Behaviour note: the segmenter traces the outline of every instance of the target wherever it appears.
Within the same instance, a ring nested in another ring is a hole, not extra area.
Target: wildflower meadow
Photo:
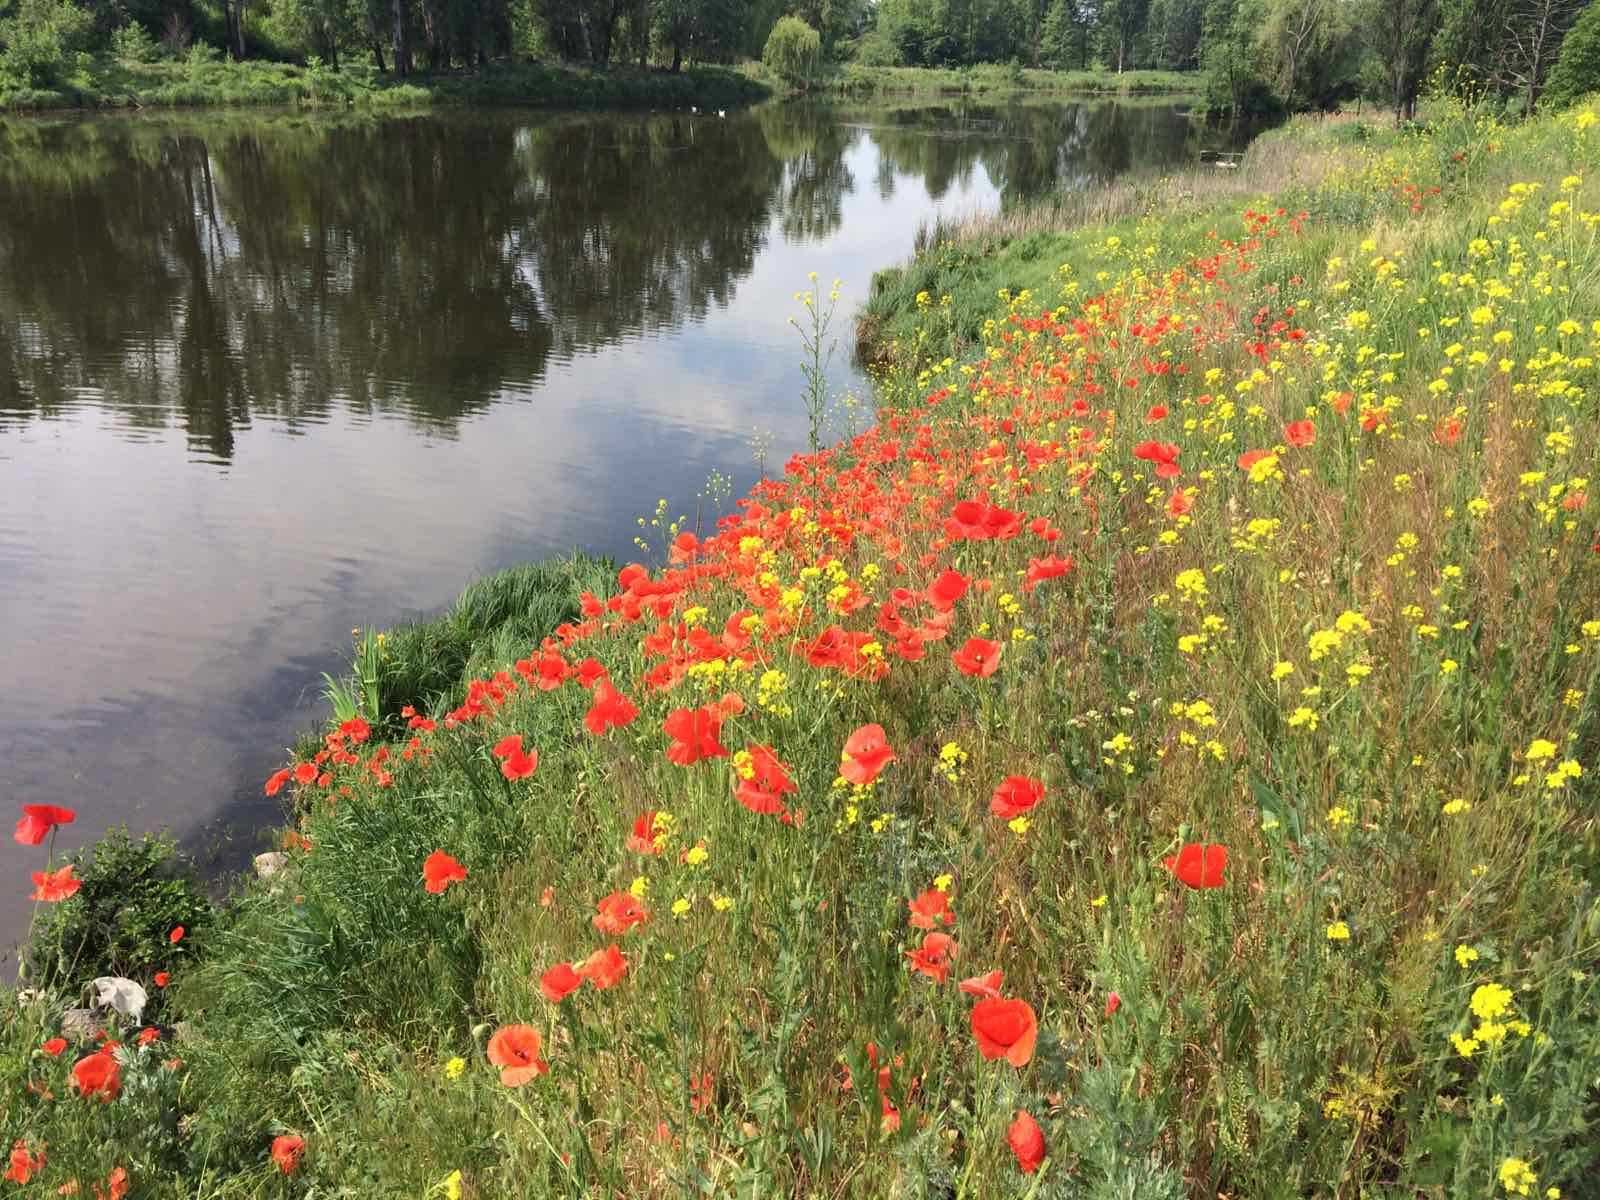
[[[570,577],[567,615],[439,693],[347,713],[264,783],[294,814],[275,871],[155,948],[138,1013],[63,1032],[76,980],[17,993],[5,1007],[4,1195],[183,1196],[1172,1198],[1600,1196],[1600,495],[1600,379],[1600,116],[1586,106],[1513,124],[1442,99],[1413,130],[1298,120],[1268,138],[1304,156],[1274,194],[1182,200],[1068,232],[1029,232],[985,254],[944,243],[909,270],[871,427],[794,459],[699,529],[670,524],[602,584]],[[40,858],[37,899],[71,907],[79,865]],[[15,837],[41,849],[68,811],[27,811]]]

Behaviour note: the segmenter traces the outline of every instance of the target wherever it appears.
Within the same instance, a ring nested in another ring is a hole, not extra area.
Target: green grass
[[[182,63],[125,64],[99,58],[55,89],[12,88],[0,80],[0,110],[33,111],[78,108],[305,106],[411,107],[438,103],[576,108],[637,108],[738,107],[759,101],[769,94],[764,86],[736,70],[711,67],[691,68],[678,73],[621,67],[599,70],[531,63],[497,63],[476,71],[435,75],[417,74],[403,81],[379,73],[368,64],[346,65],[340,70],[256,61],[236,62],[204,58]]]
[[[0,1008],[0,1071],[36,1083],[0,1112],[0,1139],[49,1150],[39,1193],[126,1167],[140,1196],[803,1197],[915,1198],[1456,1197],[1600,1193],[1600,528],[1591,496],[1600,414],[1600,117],[1561,113],[1516,126],[1443,104],[1422,131],[1364,136],[1294,124],[1254,178],[1277,193],[1106,204],[1111,224],[952,233],[973,261],[915,264],[876,301],[895,335],[878,384],[879,425],[763,484],[713,538],[648,571],[625,569],[569,620],[591,566],[495,580],[428,632],[391,635],[392,694],[425,698],[428,726],[328,741],[295,796],[290,864],[190,933],[166,1003],[184,1038],[125,1053],[123,1095],[106,1105],[70,1093],[69,1060],[43,1054],[61,996]],[[995,972],[1038,1021],[1032,1054],[986,1058],[962,979]],[[513,1024],[539,1031],[550,1072],[509,1088],[485,1057],[491,1034]],[[614,944],[626,975],[549,1001],[539,977]],[[942,888],[955,915],[944,965],[909,904]],[[1020,1110],[1042,1127],[1045,1163],[1024,1175],[1006,1136]],[[1196,843],[1227,847],[1227,870],[1207,882],[1165,862]],[[461,862],[467,878],[432,895],[421,864],[437,850]],[[511,736],[540,754],[536,771],[513,780],[495,752]],[[1045,795],[1019,819],[1007,807],[1009,776],[1036,779]],[[874,780],[858,776],[872,724],[895,752]],[[268,1161],[273,1136],[307,1141],[293,1176]],[[545,690],[536,659],[557,655],[574,677]],[[631,893],[650,913],[620,931],[614,913]],[[607,702],[597,667],[637,706],[632,717]]]
[[[1202,80],[1190,73],[1139,69],[1120,74],[1104,70],[1058,70],[1019,68],[990,64],[957,69],[897,67],[870,67],[848,63],[822,80],[815,90],[850,95],[917,95],[921,94],[976,95],[1017,91],[1082,95],[1128,96],[1151,95],[1193,95],[1202,90]]]

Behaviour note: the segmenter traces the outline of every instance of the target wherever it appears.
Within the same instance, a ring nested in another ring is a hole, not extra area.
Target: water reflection
[[[712,469],[752,483],[751,427],[767,430],[772,464],[802,445],[791,296],[811,269],[847,280],[846,303],[864,294],[872,272],[906,256],[920,221],[1078,187],[1126,168],[1191,160],[1205,134],[1170,106],[1089,105],[838,110],[786,105],[728,117],[461,113],[402,117],[254,115],[0,123],[0,727],[12,796],[80,808],[72,840],[89,840],[113,821],[190,830],[223,812],[250,822],[271,814],[258,786],[294,733],[319,717],[318,672],[337,667],[352,627],[440,608],[476,573],[576,545],[629,556],[634,517],[667,495],[687,509]],[[0,880],[0,936],[19,927],[24,854]],[[841,362],[835,386],[861,385]]]

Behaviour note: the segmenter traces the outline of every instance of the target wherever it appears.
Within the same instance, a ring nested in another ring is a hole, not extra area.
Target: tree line
[[[963,67],[979,63],[1110,71],[1154,69],[1200,73],[1212,108],[1237,112],[1334,107],[1364,98],[1383,103],[1400,118],[1411,116],[1424,81],[1442,67],[1454,85],[1500,96],[1529,110],[1538,102],[1569,32],[1591,6],[1590,0],[0,0],[0,71],[41,86],[67,50],[112,43],[184,53],[195,42],[221,48],[235,58],[315,58],[330,66],[356,55],[397,76],[478,66],[496,58],[535,57],[603,66],[624,64],[678,71],[685,62],[722,63],[758,57],[785,16],[814,31],[821,62],[852,60],[868,66]]]
[[[1237,110],[1268,107],[1329,108],[1364,96],[1387,104],[1401,117],[1412,115],[1422,83],[1436,68],[1445,68],[1454,84],[1516,100],[1527,109],[1536,104],[1567,33],[1590,5],[1590,0],[878,0],[871,29],[861,40],[857,57],[874,64],[955,67],[980,62],[1016,62],[1026,66],[1074,69],[1202,71],[1215,107]]]

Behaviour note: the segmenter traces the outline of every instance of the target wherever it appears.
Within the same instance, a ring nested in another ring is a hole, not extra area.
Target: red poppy
[[[425,859],[422,869],[425,888],[430,894],[442,894],[451,884],[464,881],[468,878],[468,871],[457,859],[440,849],[433,852]]]
[[[518,745],[501,763],[501,773],[508,780],[514,782],[527,778],[533,774],[537,768],[539,761],[538,751],[534,749],[526,752]]]
[[[1007,1132],[1007,1141],[1016,1159],[1019,1169],[1027,1175],[1037,1171],[1046,1153],[1045,1141],[1041,1129],[1033,1117],[1028,1112],[1019,1109]]]
[[[35,887],[29,898],[35,901],[52,903],[63,901],[78,892],[82,881],[74,876],[75,866],[70,863],[53,872],[32,872],[31,877]]]
[[[631,833],[626,842],[626,849],[644,855],[657,855],[660,848],[656,844],[656,821],[658,814],[656,810],[647,810],[634,820]]]
[[[41,1047],[43,1052],[53,1058],[58,1057],[66,1048],[68,1044],[64,1038],[59,1036],[46,1040]]]
[[[76,814],[73,810],[53,805],[39,804],[24,804],[14,832],[14,841],[24,845],[40,845],[55,827],[74,822]]]
[[[1121,1005],[1121,1000],[1119,994],[1114,990],[1108,993],[1103,1015],[1108,1018],[1112,1016],[1117,1012]]]
[[[599,990],[608,989],[620,981],[627,972],[628,962],[616,943],[612,943],[604,949],[596,951],[575,968],[576,973],[589,981]]]
[[[168,984],[170,980],[170,973],[166,971],[159,971],[154,974],[153,981],[158,988],[165,988]]]
[[[1297,447],[1308,447],[1314,444],[1316,440],[1316,428],[1314,422],[1310,420],[1299,420],[1287,424],[1284,431],[1285,439],[1289,445]]]
[[[1193,496],[1191,490],[1175,489],[1169,497],[1166,510],[1168,515],[1175,519],[1185,515],[1193,509]]]
[[[169,943],[175,945],[181,941],[185,935],[185,926],[179,925],[170,930],[169,936]]]
[[[741,764],[736,764],[734,784],[736,797],[742,805],[754,812],[766,815],[781,814],[785,811],[784,796],[798,790],[787,768],[769,747],[761,744],[750,744],[745,749],[746,760]]]
[[[1024,775],[1012,775],[1007,777],[995,788],[991,798],[990,811],[993,816],[1008,821],[1029,812],[1044,798],[1046,790],[1042,781]]]
[[[285,1134],[274,1137],[270,1149],[270,1158],[282,1174],[291,1174],[296,1170],[305,1148],[304,1139],[297,1135]]]
[[[592,734],[599,736],[614,728],[625,727],[638,716],[638,708],[605,677],[596,681],[593,702],[585,717],[585,727]]]
[[[967,576],[953,569],[947,569],[929,586],[925,594],[928,601],[932,606],[942,611],[948,611],[966,594],[970,582]]]
[[[955,915],[950,906],[948,894],[937,889],[929,888],[908,903],[910,913],[909,922],[912,927],[927,930],[935,929],[940,924],[947,926],[955,924]]]
[[[491,754],[495,757],[503,760],[522,751],[522,734],[509,734],[501,739],[491,750]]]
[[[1228,858],[1227,848],[1219,844],[1190,843],[1183,846],[1176,855],[1168,856],[1163,859],[1163,866],[1188,887],[1197,889],[1222,887],[1225,883],[1224,874]]]
[[[719,741],[723,716],[716,708],[706,706],[694,709],[680,708],[670,713],[661,727],[672,741],[665,754],[669,762],[682,766],[688,766],[705,759],[727,757],[729,752]]]
[[[583,979],[574,969],[571,963],[561,962],[544,972],[540,978],[540,989],[545,998],[553,1003],[560,1003],[572,992],[582,986]]]
[[[107,1176],[107,1188],[103,1193],[97,1184],[95,1187],[95,1200],[122,1200],[127,1194],[130,1186],[127,1169],[119,1166],[113,1169]]]
[[[599,901],[597,914],[593,919],[594,927],[601,932],[610,935],[619,936],[636,926],[649,920],[650,912],[637,898],[627,891],[616,891]]]
[[[952,661],[963,674],[976,677],[990,677],[997,670],[1003,648],[1001,642],[974,637],[968,639],[964,645],[952,653]]]
[[[982,999],[999,999],[1004,976],[1002,970],[993,970],[982,976],[970,977],[959,982],[958,987],[962,993]]]
[[[1031,592],[1043,582],[1060,577],[1072,570],[1075,564],[1071,556],[1063,557],[1053,554],[1046,557],[1030,559],[1023,585],[1024,592]]]
[[[884,728],[876,723],[858,727],[846,741],[841,761],[840,775],[855,786],[865,786],[874,782],[881,772],[896,756],[886,739]]]
[[[146,1027],[139,1032],[136,1039],[139,1046],[144,1047],[148,1046],[160,1039],[160,1031],[154,1027]]]
[[[304,786],[309,785],[316,781],[319,775],[317,764],[313,762],[302,762],[295,767],[293,773],[296,784]]]
[[[74,1086],[83,1098],[98,1097],[107,1104],[120,1093],[120,1067],[109,1046],[104,1046],[99,1050],[78,1061],[71,1071]]]
[[[278,795],[290,780],[291,774],[289,769],[283,768],[271,775],[265,783],[263,789],[266,796],[270,797]]]
[[[1145,441],[1136,445],[1133,450],[1133,457],[1153,463],[1158,478],[1172,478],[1181,475],[1181,469],[1178,465],[1177,460],[1181,452],[1179,447],[1171,443],[1152,441]]]
[[[1272,456],[1272,451],[1263,449],[1252,449],[1239,455],[1236,461],[1239,470],[1249,471],[1259,462]]]
[[[1,1178],[19,1184],[27,1184],[34,1173],[40,1171],[47,1161],[43,1148],[36,1152],[29,1152],[26,1142],[18,1138],[10,1152],[8,1169]]]
[[[541,1058],[542,1036],[529,1025],[511,1024],[502,1027],[491,1036],[487,1045],[487,1056],[490,1063],[501,1068],[500,1080],[506,1087],[520,1087],[538,1076],[548,1073],[550,1065]]]
[[[987,998],[976,1003],[970,1013],[970,1023],[981,1057],[990,1060],[1003,1057],[1014,1066],[1020,1068],[1026,1066],[1033,1056],[1038,1031],[1035,1013],[1029,1004],[1019,999]]]
[[[905,953],[912,970],[925,975],[938,983],[944,983],[948,976],[950,960],[958,954],[958,945],[949,935],[941,932],[930,932],[925,935],[921,946]]]

